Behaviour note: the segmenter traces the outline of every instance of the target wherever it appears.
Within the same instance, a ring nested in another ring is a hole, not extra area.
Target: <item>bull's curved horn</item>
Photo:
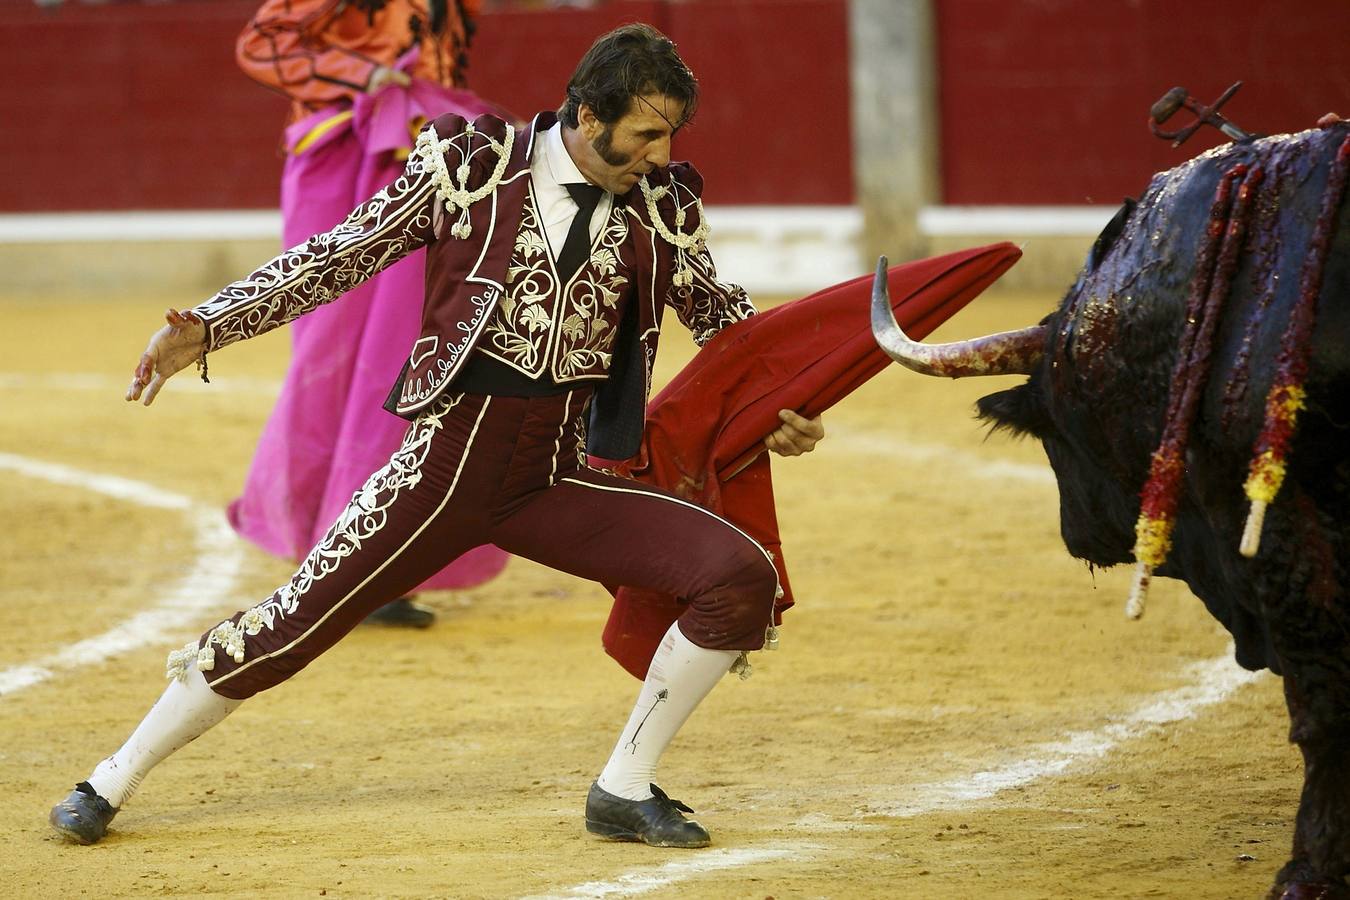
[[[887,258],[883,256],[879,259],[872,296],[871,323],[874,336],[881,348],[897,363],[922,374],[954,378],[980,375],[1031,374],[1044,354],[1045,325],[1036,325],[1016,331],[1005,332],[953,343],[926,345],[909,339],[898,324],[892,311],[888,290]]]

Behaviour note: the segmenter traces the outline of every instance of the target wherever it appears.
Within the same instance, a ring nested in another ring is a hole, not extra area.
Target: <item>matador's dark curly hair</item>
[[[678,54],[672,41],[656,29],[646,24],[637,23],[622,26],[597,39],[579,63],[567,87],[565,101],[558,114],[561,122],[569,128],[578,128],[578,111],[582,104],[588,105],[602,123],[608,124],[618,121],[628,110],[633,97],[648,93],[661,93],[683,104],[684,113],[677,127],[691,120],[697,104],[699,91],[697,80]]]

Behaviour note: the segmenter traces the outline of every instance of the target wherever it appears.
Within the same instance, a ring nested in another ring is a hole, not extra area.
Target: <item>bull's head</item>
[[[886,260],[882,258],[874,284],[872,308],[872,331],[881,348],[896,362],[921,374],[953,378],[990,375],[1028,375],[1027,383],[982,397],[977,403],[979,417],[996,427],[1041,440],[1060,486],[1062,536],[1070,553],[1097,565],[1110,566],[1131,560],[1133,518],[1138,509],[1137,498],[1120,484],[1122,474],[1107,454],[1099,453],[1094,429],[1081,429],[1072,424],[1074,410],[1059,409],[1050,389],[1051,377],[1048,354],[1059,325],[1058,313],[1027,328],[945,344],[923,344],[910,339],[895,320],[888,294]],[[1060,421],[1067,414],[1070,425]],[[1070,294],[1081,291],[1081,283]]]
[[[892,359],[920,373],[950,377],[996,374],[1028,374],[1027,383],[980,399],[979,416],[999,428],[1041,439],[1060,488],[1062,535],[1071,554],[1103,566],[1137,559],[1140,569],[1183,578],[1203,597],[1234,593],[1229,574],[1246,572],[1236,554],[1251,558],[1257,549],[1244,532],[1260,533],[1260,514],[1279,482],[1263,474],[1292,458],[1319,497],[1326,469],[1344,438],[1299,440],[1300,453],[1289,450],[1295,412],[1307,403],[1298,430],[1344,428],[1347,320],[1343,301],[1350,279],[1350,207],[1340,202],[1350,176],[1350,131],[1335,122],[1321,129],[1217,148],[1154,178],[1137,203],[1127,202],[1098,239],[1077,281],[1054,311],[1038,326],[951,344],[924,346],[907,339],[891,314],[884,279],[875,283],[872,322],[877,341]]]

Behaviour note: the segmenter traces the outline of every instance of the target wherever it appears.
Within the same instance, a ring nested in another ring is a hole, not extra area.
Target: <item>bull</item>
[[[1344,202],[1346,170],[1350,163],[1350,125],[1330,115],[1312,131],[1228,143],[1154,177],[1137,203],[1128,201],[1099,237],[1057,310],[1027,329],[950,344],[924,345],[909,340],[894,321],[882,278],[874,291],[873,330],[881,346],[896,362],[929,375],[1024,374],[1027,382],[980,398],[977,415],[993,428],[1040,439],[1059,485],[1061,536],[1070,554],[1098,567],[1136,562],[1136,590],[1126,610],[1137,616],[1150,574],[1181,579],[1234,638],[1236,663],[1252,671],[1267,668],[1282,677],[1292,740],[1303,754],[1304,778],[1289,858],[1275,876],[1270,898],[1350,897],[1350,438],[1350,204]]]

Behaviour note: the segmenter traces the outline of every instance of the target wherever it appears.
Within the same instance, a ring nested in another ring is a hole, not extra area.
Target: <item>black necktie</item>
[[[572,222],[557,259],[556,266],[560,282],[566,284],[587,259],[591,240],[589,230],[589,222],[602,194],[602,188],[584,182],[563,185],[578,206],[578,211]]]

